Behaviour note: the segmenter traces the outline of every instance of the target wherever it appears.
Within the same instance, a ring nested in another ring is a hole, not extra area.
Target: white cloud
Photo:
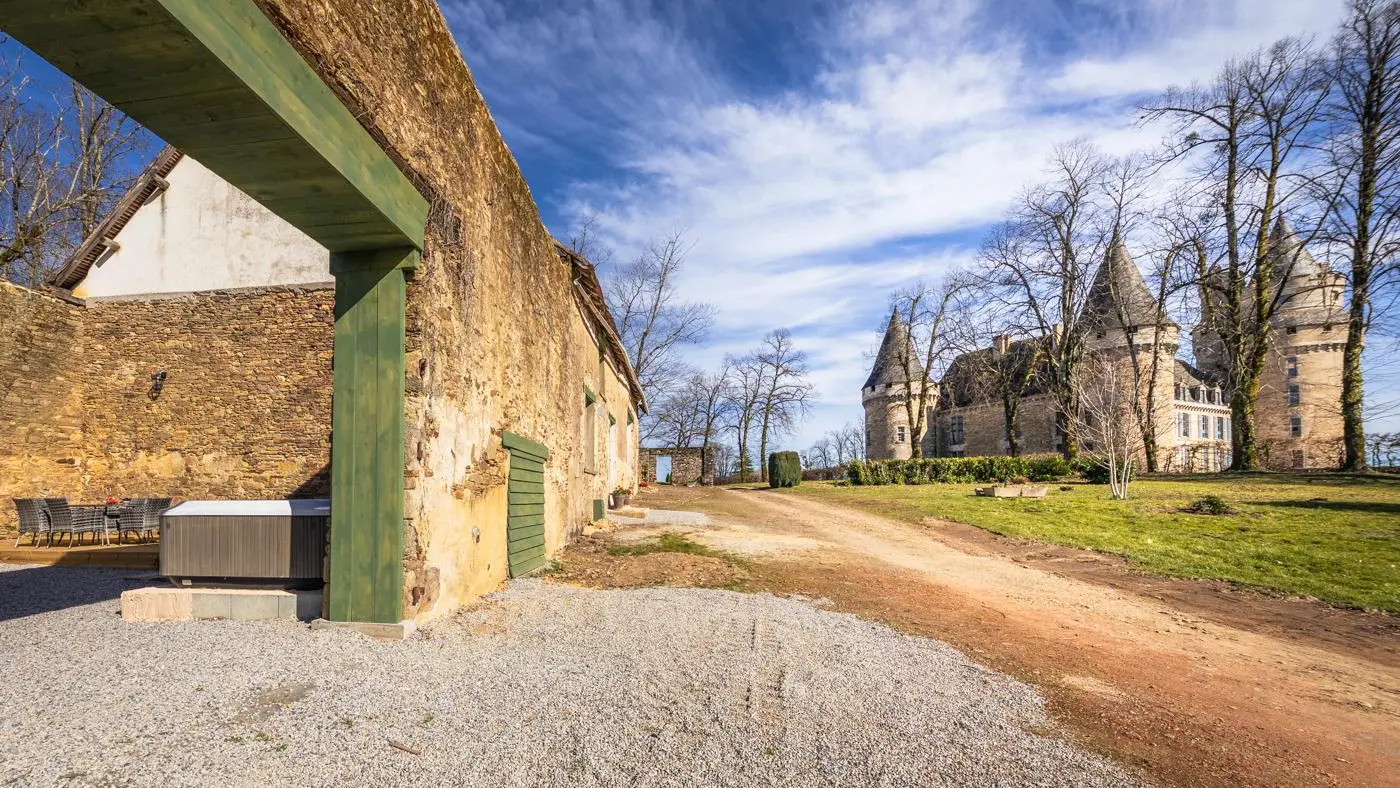
[[[541,6],[526,14],[489,1],[444,3],[469,64],[519,76],[487,95],[497,113],[548,138],[525,143],[565,146],[603,139],[592,151],[608,162],[560,189],[565,218],[588,213],[623,255],[672,228],[685,228],[694,244],[683,285],[686,297],[714,302],[720,310],[715,347],[695,353],[696,364],[714,364],[725,352],[751,347],[771,328],[788,326],[811,356],[823,403],[794,446],[860,415],[859,391],[889,291],[913,279],[930,277],[967,258],[981,228],[994,221],[1016,191],[1038,176],[1053,145],[1084,136],[1119,154],[1156,143],[1158,131],[1135,126],[1134,105],[1144,92],[1211,75],[1227,58],[1287,34],[1331,32],[1342,0],[1162,0],[1085,2],[1071,9],[994,0],[878,0],[850,4],[835,15],[813,17],[794,76],[778,87],[755,88],[725,69],[722,29],[705,30],[722,45],[705,47],[692,34],[699,18],[723,20],[717,8],[689,18],[622,0],[598,0],[584,10]],[[1059,48],[1045,44],[1040,28],[1054,23]]]

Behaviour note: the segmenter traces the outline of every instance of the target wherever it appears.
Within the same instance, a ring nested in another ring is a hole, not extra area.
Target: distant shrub
[[[770,453],[768,460],[768,479],[770,487],[774,488],[785,487],[794,487],[801,483],[802,471],[799,455],[792,451]]]
[[[1091,484],[1108,484],[1110,475],[1107,468],[1099,464],[1088,462],[1081,462],[1077,471],[1080,476],[1087,482]]]
[[[1069,462],[1057,455],[1049,455],[1041,457],[1032,458],[1027,461],[1027,475],[1032,482],[1042,482],[1053,481],[1069,476],[1074,472]]]
[[[845,478],[851,485],[876,485],[895,484],[916,485],[934,483],[969,483],[1047,481],[1070,475],[1071,471],[1068,463],[1058,456],[1047,455],[1035,457],[926,458],[903,460],[880,460],[852,461],[845,466]]]
[[[1235,512],[1220,496],[1212,494],[1206,496],[1187,507],[1186,511],[1196,514],[1209,515],[1228,515]]]

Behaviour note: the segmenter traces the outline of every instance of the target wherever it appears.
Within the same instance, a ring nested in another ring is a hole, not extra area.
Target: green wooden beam
[[[405,270],[417,265],[417,250],[401,249],[333,254],[331,264],[336,283],[331,482],[332,494],[331,531],[330,616],[331,620],[394,623],[403,618],[404,464]]]
[[[422,249],[428,204],[386,153],[252,0],[93,0],[71,1],[0,0],[0,28],[171,144],[179,148],[334,252],[409,246]]]

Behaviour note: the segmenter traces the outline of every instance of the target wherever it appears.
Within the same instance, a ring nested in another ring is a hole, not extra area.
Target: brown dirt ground
[[[559,581],[610,587],[696,584],[824,598],[835,608],[953,644],[978,660],[1040,686],[1066,737],[1119,760],[1160,785],[1208,787],[1395,786],[1400,769],[1400,623],[1393,617],[1332,608],[1313,601],[1265,596],[1216,583],[1149,576],[1110,556],[1006,538],[954,522],[930,521],[921,528],[782,493],[706,488],[648,488],[633,502],[641,506],[704,511],[713,517],[711,526],[642,526],[588,538],[565,553]],[[714,565],[720,558],[674,554],[610,556],[607,545],[667,531],[680,531],[709,546],[743,556],[727,575]]]

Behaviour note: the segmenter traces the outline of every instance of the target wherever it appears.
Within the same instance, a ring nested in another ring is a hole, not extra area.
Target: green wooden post
[[[397,623],[403,619],[404,461],[405,270],[416,266],[419,254],[411,248],[333,254],[332,269],[336,283],[334,370],[331,479],[332,485],[331,554],[329,588],[331,621]]]

